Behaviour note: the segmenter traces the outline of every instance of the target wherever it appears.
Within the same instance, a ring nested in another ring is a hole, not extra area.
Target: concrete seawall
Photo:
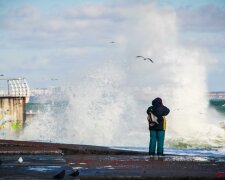
[[[2,96],[4,97],[0,97],[0,129],[6,129],[9,131],[16,130],[14,131],[19,130],[23,128],[26,119],[25,112],[25,105],[26,101],[25,97],[18,97],[6,96]]]
[[[193,179],[197,178],[212,179],[218,177],[225,177],[225,157],[221,158],[212,158],[192,156],[180,156],[171,154],[161,157],[149,157],[145,152],[138,152],[112,149],[108,147],[92,146],[87,145],[71,144],[48,143],[38,142],[0,140],[0,179],[53,179],[56,174],[64,171],[65,173],[62,179],[114,179],[136,179],[163,178],[161,179],[172,178],[176,179],[181,178],[188,178]],[[76,171],[80,174],[76,177],[70,175]],[[17,161],[21,157],[24,161],[22,162]]]

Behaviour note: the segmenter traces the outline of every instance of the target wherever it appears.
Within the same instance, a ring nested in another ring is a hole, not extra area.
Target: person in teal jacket
[[[165,116],[167,116],[168,115],[170,111],[167,107],[163,105],[162,100],[161,98],[157,97],[152,102],[152,106],[151,106],[147,109],[148,119],[147,117],[149,124],[150,136],[149,151],[149,155],[155,155],[156,147],[156,143],[157,145],[157,155],[164,155],[164,142],[166,126],[166,120]]]

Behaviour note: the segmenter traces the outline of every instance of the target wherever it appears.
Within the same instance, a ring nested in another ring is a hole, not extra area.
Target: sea
[[[28,123],[28,127],[31,131],[25,132],[25,135],[29,134],[31,138],[26,138],[22,135],[22,139],[26,139],[30,140],[39,141],[53,142],[81,144],[97,145],[106,146],[115,149],[131,150],[132,151],[148,152],[148,133],[143,133],[147,137],[145,141],[133,138],[132,142],[120,141],[120,137],[113,133],[108,130],[98,129],[104,127],[104,125],[98,128],[98,124],[91,124],[90,120],[87,122],[84,121],[82,125],[77,127],[87,127],[85,128],[80,128],[80,130],[86,129],[88,132],[84,132],[74,131],[78,134],[78,138],[75,137],[74,133],[64,133],[72,130],[62,122],[68,123],[67,110],[70,105],[69,101],[51,101],[37,102],[33,99],[27,104],[26,108]],[[194,157],[198,157],[198,160],[208,160],[204,158],[217,158],[222,160],[220,161],[225,161],[225,148],[224,137],[213,140],[213,143],[203,143],[200,138],[199,143],[192,144],[190,140],[185,142],[184,143],[185,139],[177,139],[174,141],[166,140],[165,145],[165,154],[184,155]],[[209,108],[217,113],[221,117],[225,117],[225,100],[217,99],[210,99],[209,102]],[[94,134],[93,133],[90,138],[88,131],[96,133],[96,131],[91,131],[90,128],[96,129],[101,132],[99,136]],[[224,120],[216,123],[225,131],[225,127]],[[54,133],[53,128],[57,129],[57,126],[65,126],[60,129],[59,130],[61,134],[59,137],[59,133]],[[110,128],[107,123],[104,128]],[[116,126],[122,122],[116,122],[115,125]],[[118,138],[118,142],[116,139],[109,141],[113,138]],[[93,140],[93,139],[99,138],[99,141]],[[120,130],[116,131],[121,134]],[[136,142],[140,140],[140,143]],[[71,139],[70,135],[73,137]],[[142,138],[144,136],[139,136]],[[37,127],[40,126],[40,129]],[[93,117],[93,121],[95,120]],[[33,134],[37,134],[33,136]],[[30,127],[29,122],[31,125]]]

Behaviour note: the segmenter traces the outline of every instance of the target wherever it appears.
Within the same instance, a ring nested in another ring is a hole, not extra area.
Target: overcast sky
[[[178,41],[185,46],[190,47],[197,47],[209,54],[212,59],[208,64],[207,77],[207,83],[209,91],[225,91],[225,30],[225,0],[135,0],[90,0],[35,0],[0,0],[0,74],[4,74],[5,78],[20,77],[25,77],[32,88],[37,88],[55,86],[81,78],[84,75],[93,67],[97,67],[108,58],[112,59],[117,54],[121,53],[127,41],[124,34],[124,27],[132,21],[131,18],[135,19],[135,13],[142,13],[140,7],[140,12],[135,8],[151,4],[164,11],[171,11],[175,16],[178,34]],[[116,45],[120,50],[115,50]],[[114,40],[117,43],[109,43]],[[132,31],[131,27],[127,32]],[[138,45],[134,42],[133,46]]]

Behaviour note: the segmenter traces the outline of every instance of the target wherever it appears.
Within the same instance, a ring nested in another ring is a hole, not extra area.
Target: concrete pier
[[[17,97],[7,96],[3,96],[1,97],[0,98],[0,129],[17,130],[21,129],[24,125],[26,119],[25,112],[25,105],[26,101],[25,97]]]
[[[9,79],[5,78],[0,78],[0,85],[1,83],[0,90],[0,131],[2,130],[6,132],[7,131],[14,131],[19,132],[19,130],[23,128],[26,120],[26,103],[29,101],[30,91],[29,87],[25,78],[13,78]]]
[[[4,140],[0,140],[0,179],[53,179],[55,175],[65,170],[65,174],[62,179],[150,179],[201,179],[199,178],[206,179],[225,178],[225,157],[202,157],[184,155],[180,156],[172,154],[168,154],[162,157],[149,157],[146,153],[122,150],[117,150],[106,147],[72,144],[46,143],[38,142],[17,141]],[[76,177],[70,176],[74,171],[79,171],[79,175]],[[21,157],[23,158],[23,162],[17,161]]]

